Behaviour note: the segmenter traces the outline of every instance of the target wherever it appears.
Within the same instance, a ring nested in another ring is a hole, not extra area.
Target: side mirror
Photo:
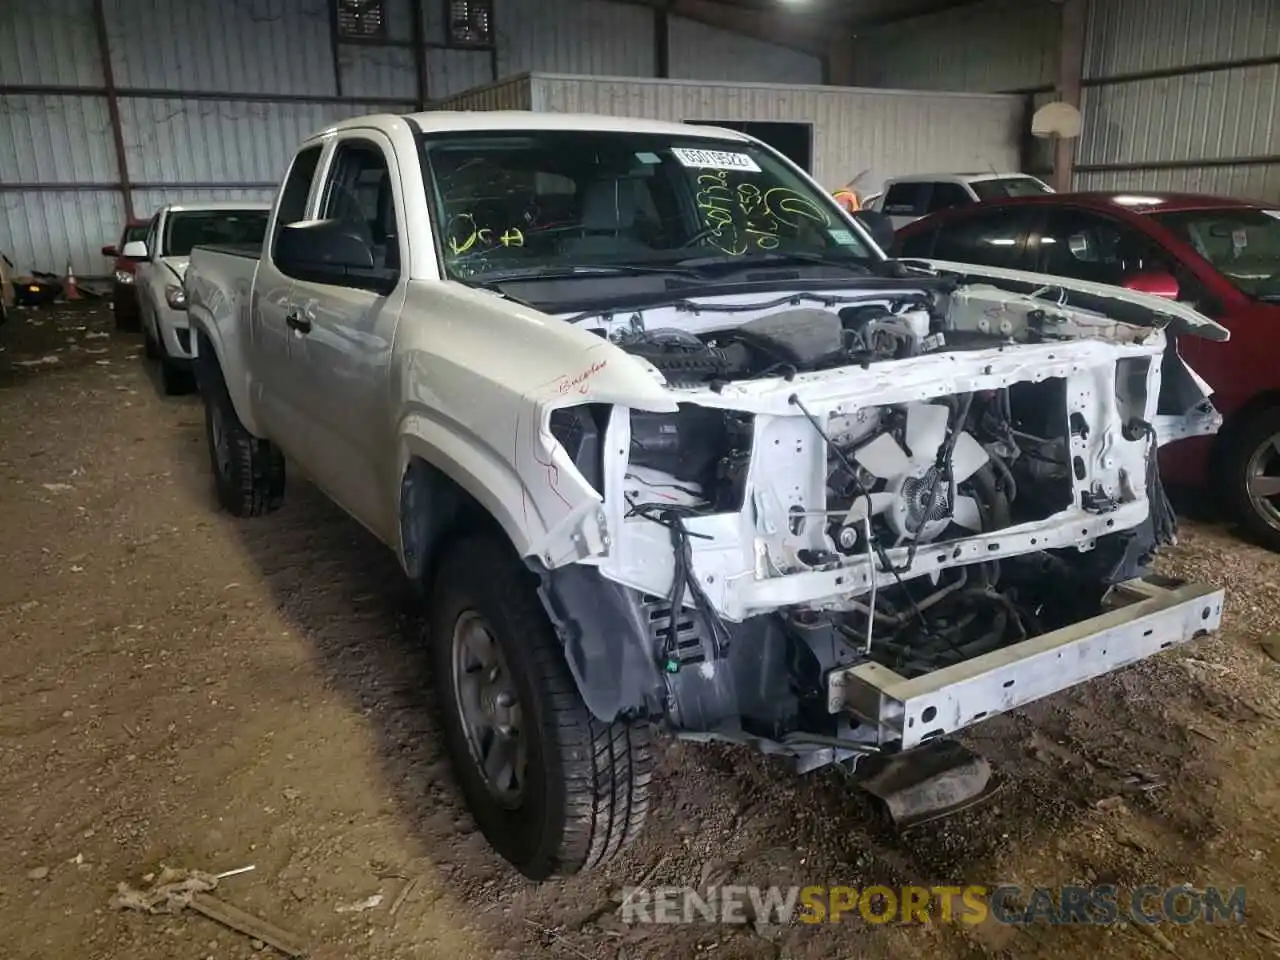
[[[115,259],[120,256],[118,249],[115,245],[106,245],[101,248],[101,254],[105,257]]]
[[[1146,271],[1129,276],[1123,282],[1123,287],[1136,292],[1144,293],[1172,300],[1177,300],[1180,294],[1180,286],[1175,277],[1168,273],[1161,271]]]
[[[865,207],[851,214],[871,236],[878,246],[887,253],[894,244],[895,231],[891,220],[887,215],[875,210],[870,210]]]
[[[358,226],[336,219],[292,222],[281,229],[274,245],[273,259],[277,268],[286,274],[304,280],[366,288],[385,294],[395,287],[396,271],[376,268],[371,244],[358,234]]]
[[[127,259],[134,260],[144,260],[148,258],[148,251],[145,241],[134,240],[126,243],[120,255]]]

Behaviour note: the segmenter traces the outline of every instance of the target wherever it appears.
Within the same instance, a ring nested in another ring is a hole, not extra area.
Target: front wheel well
[[[209,336],[198,327],[192,327],[192,344],[194,351],[192,366],[200,392],[204,393],[208,385],[217,380],[224,381],[220,363],[217,353]]]
[[[479,501],[443,471],[419,456],[410,458],[401,480],[399,517],[402,558],[405,571],[415,585],[427,585],[434,578],[436,562],[448,544],[462,536],[492,530],[507,538],[500,524]]]

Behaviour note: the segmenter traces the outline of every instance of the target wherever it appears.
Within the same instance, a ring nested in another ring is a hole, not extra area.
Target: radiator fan
[[[855,500],[846,518],[845,526],[860,526],[870,509],[872,517],[882,517],[896,536],[895,546],[913,540],[928,542],[936,538],[952,523],[973,531],[981,530],[981,517],[977,501],[973,497],[956,494],[956,487],[968,479],[988,461],[989,455],[977,440],[964,431],[957,437],[951,457],[950,475],[938,476],[937,457],[947,437],[949,407],[940,404],[916,403],[908,405],[904,435],[906,449],[888,432],[882,433],[856,451],[853,458],[863,469],[883,482],[882,490]]]

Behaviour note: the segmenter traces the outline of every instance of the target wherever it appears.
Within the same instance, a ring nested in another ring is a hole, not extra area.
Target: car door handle
[[[291,310],[286,314],[285,321],[287,326],[301,334],[308,334],[312,329],[312,320],[301,315],[296,308]]]

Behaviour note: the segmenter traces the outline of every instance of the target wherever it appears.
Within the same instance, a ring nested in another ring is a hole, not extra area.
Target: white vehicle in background
[[[188,391],[194,384],[189,367],[193,356],[183,283],[192,248],[197,245],[248,248],[256,255],[264,237],[270,209],[269,203],[237,201],[166,205],[153,218],[145,240],[126,243],[122,255],[137,261],[136,288],[140,321],[147,357],[160,360],[163,389],[169,395]]]
[[[891,178],[885,181],[880,193],[870,196],[864,206],[887,215],[897,229],[935,211],[986,201],[1055,193],[1052,187],[1035,177],[1021,173],[1004,173],[988,172],[964,174],[922,174]]]

